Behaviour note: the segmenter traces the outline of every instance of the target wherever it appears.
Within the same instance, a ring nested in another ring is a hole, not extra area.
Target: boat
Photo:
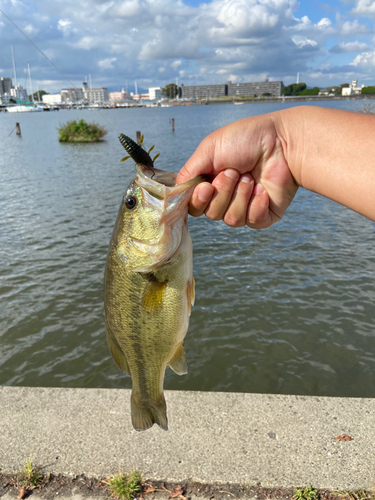
[[[10,106],[6,108],[8,112],[12,112],[11,113],[15,112],[19,113],[20,112],[41,112],[42,110],[41,108],[34,104],[30,105],[21,104],[21,105]]]

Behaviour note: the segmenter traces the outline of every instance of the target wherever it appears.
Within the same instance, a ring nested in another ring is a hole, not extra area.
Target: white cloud
[[[346,36],[360,34],[370,33],[373,31],[368,28],[368,26],[364,24],[360,24],[358,20],[356,19],[353,21],[347,21],[343,23],[340,32],[340,34]]]
[[[110,69],[114,68],[113,63],[118,59],[115,57],[113,58],[107,58],[100,61],[96,64],[102,69]]]
[[[171,67],[175,70],[176,70],[182,65],[182,61],[180,60],[176,60],[178,61],[174,61],[171,65]]]
[[[27,24],[23,29],[24,32],[28,35],[34,35],[38,33],[39,31],[40,30],[34,27],[30,24]]]
[[[374,70],[373,69],[375,66],[375,51],[368,51],[370,52],[365,52],[356,56],[352,63],[349,64],[358,68],[362,68]]]
[[[338,44],[334,46],[330,49],[330,52],[335,53],[347,53],[360,52],[364,51],[370,47],[365,43],[357,41],[353,41],[355,42],[343,42]]]
[[[317,27],[321,29],[325,29],[330,27],[332,26],[332,22],[327,18],[323,18],[317,23]]]
[[[375,2],[372,0],[356,0],[356,6],[352,9],[351,13],[352,15],[367,16],[365,17],[370,16],[370,17],[375,15]]]
[[[293,37],[292,36],[292,41],[300,48],[311,47],[315,47],[319,44],[314,40],[312,40],[305,37],[299,36],[301,35],[297,35]]]
[[[68,32],[70,29],[70,28],[72,25],[71,21],[65,20],[60,19],[58,22],[57,27],[58,30],[64,33]]]

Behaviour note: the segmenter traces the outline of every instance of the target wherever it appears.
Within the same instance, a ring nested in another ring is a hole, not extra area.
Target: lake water
[[[266,230],[235,229],[203,217],[188,220],[194,244],[194,271],[196,283],[196,301],[185,343],[190,374],[180,377],[167,368],[165,385],[167,389],[375,397],[375,280],[374,223],[329,200],[301,189],[281,222]],[[0,385],[129,388],[132,382],[117,369],[106,346],[103,315],[103,276],[107,247],[123,192],[133,176],[133,164],[118,161],[125,155],[115,131],[109,127],[105,142],[96,144],[59,144],[57,136],[58,123],[81,118],[107,125],[103,117],[95,111],[63,111],[58,112],[27,114],[0,114]],[[203,138],[214,129],[237,119],[295,105],[260,104],[109,110],[100,111],[118,130],[134,137],[137,130],[145,134],[145,147],[156,144],[155,151],[161,152],[158,167],[178,171]],[[363,108],[363,101],[333,101],[319,105],[355,110]],[[21,123],[22,139],[12,132],[16,121]],[[171,132],[170,118],[175,118],[176,130]]]

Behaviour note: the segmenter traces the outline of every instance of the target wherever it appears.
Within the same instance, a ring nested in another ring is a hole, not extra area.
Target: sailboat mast
[[[34,104],[34,97],[32,88],[32,84],[31,73],[29,62],[27,63],[28,69],[28,75],[30,91],[31,95],[31,99]]]
[[[16,68],[15,62],[14,51],[13,45],[11,46],[12,56],[13,71],[14,81],[14,86],[16,89],[17,85],[17,81]]]

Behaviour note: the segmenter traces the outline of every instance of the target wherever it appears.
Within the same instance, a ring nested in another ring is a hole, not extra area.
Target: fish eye
[[[133,196],[129,196],[125,199],[125,203],[126,207],[130,210],[132,210],[136,207],[137,203],[137,199]]]

